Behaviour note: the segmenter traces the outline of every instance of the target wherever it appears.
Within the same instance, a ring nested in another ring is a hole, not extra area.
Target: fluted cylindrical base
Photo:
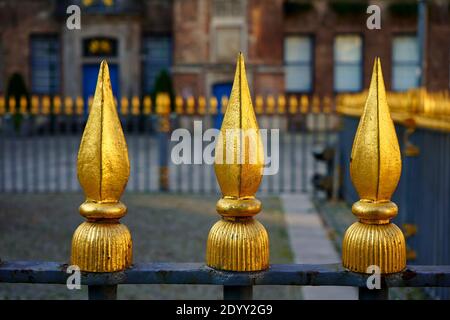
[[[222,219],[215,224],[210,230],[207,243],[206,261],[207,265],[215,269],[231,271],[258,271],[267,269],[269,266],[269,241],[267,232],[262,224],[253,218],[245,218],[247,219],[230,220]]]
[[[368,267],[374,265],[379,267],[382,274],[388,274],[402,271],[406,266],[406,246],[404,236],[401,230],[394,223],[384,224],[364,224],[360,222],[356,222],[348,228],[343,239],[342,256],[343,266],[353,272],[368,273]]]
[[[132,242],[131,235],[127,227],[123,224],[117,223],[83,222],[76,230],[73,236],[72,243],[71,264],[79,266],[82,271],[95,272],[112,272],[124,270],[132,264]]]

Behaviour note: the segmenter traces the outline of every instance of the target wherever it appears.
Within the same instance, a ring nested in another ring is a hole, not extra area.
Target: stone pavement
[[[291,248],[294,255],[294,262],[304,264],[317,264],[336,263],[340,262],[340,258],[328,236],[320,217],[307,193],[300,194],[283,194],[280,196],[285,214]],[[358,297],[357,289],[352,287],[323,286],[319,287],[308,286],[302,288],[302,294],[305,300],[352,300]]]

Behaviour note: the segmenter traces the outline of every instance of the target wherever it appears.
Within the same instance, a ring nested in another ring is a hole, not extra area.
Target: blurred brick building
[[[419,85],[419,60],[417,34],[417,0],[394,1],[294,0],[62,0],[0,0],[0,93],[4,95],[9,77],[15,72],[22,74],[31,94],[91,95],[95,84],[99,61],[104,58],[109,61],[114,90],[119,95],[143,95],[152,92],[157,75],[165,68],[171,74],[176,92],[183,95],[222,95],[230,91],[237,51],[243,51],[246,57],[249,83],[254,94],[301,93],[331,95],[340,92],[358,91],[368,86],[374,56],[381,56],[387,87],[392,90],[404,90]],[[425,52],[425,72],[426,86],[432,90],[448,89],[450,81],[450,41],[449,2],[445,0],[430,0],[428,6],[427,32]],[[372,3],[381,7],[381,30],[370,30],[366,28],[367,8]],[[81,30],[70,30],[66,27],[67,7],[76,3],[81,9]]]

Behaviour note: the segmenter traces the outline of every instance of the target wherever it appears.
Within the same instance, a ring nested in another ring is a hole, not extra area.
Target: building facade
[[[374,56],[381,56],[387,89],[399,91],[419,86],[420,64],[419,45],[417,35],[417,1],[370,1],[322,0],[316,1],[294,0],[62,0],[0,0],[0,94],[5,94],[8,80],[14,72],[21,74],[31,94],[56,94],[87,97],[93,93],[99,61],[106,58],[109,62],[113,87],[117,96],[141,96],[152,92],[159,73],[164,69],[171,75],[175,93],[185,96],[195,95],[220,96],[229,93],[233,79],[236,55],[240,51],[246,55],[247,76],[254,94],[266,95],[283,93],[331,95],[341,92],[360,91],[368,86]],[[448,0],[428,0],[426,43],[424,49],[425,85],[431,91],[448,89],[450,85],[450,8]],[[66,25],[67,9],[73,3],[81,8],[81,30],[69,30]],[[370,4],[377,4],[381,10],[381,29],[369,30],[365,24],[369,15],[365,12]]]

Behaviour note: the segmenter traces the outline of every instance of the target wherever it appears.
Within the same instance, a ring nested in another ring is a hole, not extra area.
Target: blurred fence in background
[[[0,192],[60,192],[80,190],[76,175],[76,161],[80,138],[84,128],[92,98],[86,104],[82,98],[37,96],[6,99],[0,96]],[[201,133],[211,128],[219,128],[228,102],[225,96],[219,102],[216,98],[194,97],[183,98],[178,96],[172,99],[167,95],[161,94],[154,100],[150,96],[125,98],[116,101],[127,140],[132,171],[126,190],[136,192],[163,191],[178,192],[219,192],[212,165],[202,163],[190,164],[175,164],[171,159],[171,151],[179,141],[171,141],[171,132],[179,127],[194,133],[194,121],[201,121]],[[255,112],[261,129],[279,129],[279,136],[268,134],[266,150],[273,163],[267,165],[279,170],[277,174],[265,176],[259,191],[265,193],[294,192],[306,192],[312,190],[312,181],[318,184],[331,195],[330,159],[319,163],[314,160],[314,152],[319,159],[326,147],[336,143],[336,131],[338,127],[338,118],[334,112],[334,102],[328,97],[293,96],[257,96],[253,99]],[[190,141],[191,161],[199,150],[203,151],[211,142],[202,140]],[[279,163],[274,162],[275,154],[276,144],[279,148]]]
[[[402,153],[402,173],[399,185],[392,200],[399,205],[399,214],[393,221],[402,227],[407,240],[408,249],[407,255],[411,264],[424,265],[428,264],[439,265],[450,265],[450,239],[449,235],[450,225],[450,97],[448,92],[428,93],[422,89],[410,91],[406,93],[392,93],[388,95],[388,101],[396,127]],[[359,199],[352,185],[349,175],[349,159],[353,142],[364,102],[366,98],[365,93],[351,95],[344,95],[338,98],[337,109],[342,115],[342,128],[339,139],[341,154],[339,162],[343,172],[342,196],[350,205]],[[434,298],[450,299],[450,292],[449,288],[426,288]]]
[[[422,89],[401,93],[388,93],[388,100],[402,151],[403,168],[399,186],[393,199],[401,208],[395,222],[401,226],[407,239],[410,264],[431,265],[450,265],[449,231],[450,225],[450,101],[448,92],[429,93]],[[321,189],[330,197],[339,195],[351,204],[359,199],[349,178],[349,161],[353,141],[367,92],[355,94],[341,94],[334,100],[328,97],[308,96],[254,96],[254,107],[261,129],[279,129],[279,170],[277,174],[264,177],[260,189],[261,193],[306,192]],[[54,192],[81,191],[76,176],[76,161],[80,138],[86,123],[88,108],[82,98],[34,96],[28,99],[24,97],[6,100],[0,96],[0,192]],[[180,141],[171,141],[171,133],[179,127],[194,133],[194,121],[201,121],[201,133],[211,128],[219,128],[228,102],[225,96],[219,102],[215,98],[195,97],[182,98],[159,95],[155,102],[150,96],[142,97],[122,98],[117,104],[127,140],[132,173],[126,190],[134,192],[166,191],[171,192],[219,192],[212,164],[176,164],[171,161],[171,150]],[[450,298],[449,288],[426,288],[433,297]],[[193,140],[190,147],[192,158],[199,150],[203,151],[211,142],[202,140],[199,147]],[[271,158],[271,144],[278,142],[270,138],[265,148]]]

